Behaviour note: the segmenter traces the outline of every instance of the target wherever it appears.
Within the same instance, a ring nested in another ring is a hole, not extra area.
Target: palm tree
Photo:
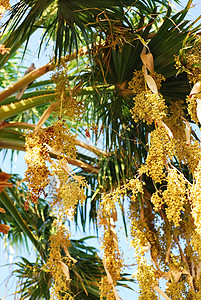
[[[12,7],[9,20],[5,24],[6,32],[1,43],[10,51],[0,57],[0,65],[2,69],[7,65],[20,46],[26,51],[30,37],[37,29],[44,28],[41,44],[54,40],[54,59],[48,64],[33,71],[0,92],[0,144],[1,148],[29,152],[32,158],[37,144],[40,148],[33,167],[27,155],[28,169],[27,175],[28,192],[24,185],[21,192],[26,192],[37,205],[27,203],[30,213],[23,209],[22,199],[18,197],[15,190],[7,187],[0,194],[2,206],[7,212],[4,222],[11,225],[9,236],[19,238],[22,233],[29,238],[38,251],[38,260],[33,264],[25,259],[19,264],[18,275],[22,280],[20,293],[23,299],[49,299],[50,281],[54,281],[56,297],[69,300],[75,294],[78,299],[97,299],[119,299],[115,286],[120,283],[122,264],[115,224],[121,211],[126,236],[131,222],[130,235],[137,254],[138,267],[136,277],[139,284],[139,299],[158,299],[157,292],[167,299],[196,299],[200,292],[199,218],[197,214],[199,208],[199,170],[200,148],[196,133],[190,130],[189,122],[198,122],[199,114],[196,98],[200,91],[200,79],[194,75],[200,71],[199,50],[196,22],[191,23],[185,19],[192,1],[180,12],[174,14],[166,2],[142,1],[100,1],[83,3],[79,1],[26,1],[20,1]],[[75,210],[74,220],[85,228],[87,220],[104,229],[103,242],[104,255],[102,261],[96,255],[94,249],[83,245],[83,241],[72,241],[67,247],[61,244],[58,253],[59,257],[51,261],[53,247],[51,242],[58,232],[53,232],[54,225],[59,228],[67,219],[61,213],[60,200],[68,218],[71,213],[70,209]],[[42,200],[48,184],[53,186],[52,205],[50,209],[47,200]],[[49,80],[32,82],[56,68],[56,74]],[[28,87],[21,100],[17,100],[14,94],[24,86]],[[158,281],[165,278],[169,287],[166,293],[160,289]],[[45,156],[53,168],[54,177],[50,173],[47,164],[39,165]],[[59,221],[49,213],[55,206],[59,217]],[[44,171],[39,183],[33,180],[37,170],[37,176]],[[53,262],[60,270],[61,278],[52,268]],[[129,218],[125,211],[125,204],[129,202]],[[70,173],[68,164],[78,167]],[[75,156],[74,145],[81,147]],[[146,251],[150,253],[151,261],[145,256]],[[89,137],[94,145],[86,143]],[[59,286],[59,279],[66,284]],[[159,3],[164,5],[157,10]],[[30,133],[23,134],[28,128]],[[86,198],[82,195],[85,189]]]

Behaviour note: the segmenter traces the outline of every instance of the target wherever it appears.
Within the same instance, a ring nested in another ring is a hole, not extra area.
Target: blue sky
[[[16,281],[10,280],[8,286],[6,278],[10,275],[13,266],[9,264],[13,259],[19,261],[19,255],[27,255],[27,251],[25,249],[21,252],[16,252],[16,249],[10,249],[10,253],[5,251],[2,241],[0,241],[0,266],[7,264],[9,265],[5,267],[0,267],[0,299],[13,300],[14,296],[13,295],[9,296],[11,294],[15,291]],[[31,41],[30,45],[30,49],[33,50],[33,56],[31,57],[27,56],[26,65],[29,66],[33,62],[35,63],[36,67],[40,67],[49,61],[50,52],[46,55],[47,54],[42,54],[40,59],[38,59],[37,54],[37,50],[39,43],[38,38],[36,35]],[[24,153],[23,153],[19,156],[14,157],[12,172],[15,173],[19,173],[23,177],[24,172],[26,169],[26,165],[23,159]],[[201,1],[197,0],[192,4],[194,5],[187,17],[191,20],[195,20],[201,13]],[[129,248],[129,244],[123,236],[122,233],[122,250],[126,252],[127,262],[128,264],[132,264],[133,260],[133,250],[126,250]],[[138,298],[137,293],[123,290],[122,288],[120,295],[123,300],[134,300]],[[11,171],[8,157],[3,163],[1,153],[0,155],[0,166],[3,171],[10,173]],[[79,238],[79,233],[74,231],[72,237]],[[30,256],[32,260],[34,257],[34,251],[30,249]],[[120,226],[120,225],[116,227],[119,232],[123,231]],[[93,245],[98,246],[97,241],[93,241]],[[186,1],[181,2],[185,7]],[[4,297],[5,293],[7,295],[5,299]],[[93,235],[93,231],[89,233]],[[80,237],[84,236],[80,234]]]

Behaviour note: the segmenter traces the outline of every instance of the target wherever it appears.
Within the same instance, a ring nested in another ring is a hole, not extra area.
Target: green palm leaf
[[[66,54],[66,51],[70,52],[74,50],[78,51],[78,46],[82,37],[87,45],[91,44],[93,41],[89,39],[91,28],[97,28],[105,15],[110,22],[119,20],[124,21],[129,24],[129,20],[125,16],[124,11],[124,7],[133,6],[139,9],[139,11],[150,14],[157,2],[164,5],[168,5],[166,1],[141,1],[133,2],[129,0],[119,1],[110,0],[108,1],[90,1],[82,3],[82,1],[71,1],[61,0],[56,3],[53,0],[37,1],[30,0],[25,2],[19,2],[13,6],[10,14],[10,18],[6,25],[11,33],[9,38],[5,42],[6,47],[11,48],[11,55],[26,39],[25,51],[30,37],[36,29],[42,27],[46,29],[43,36],[42,41],[47,36],[56,40],[55,51],[55,56],[61,58],[61,56]],[[8,55],[0,60],[0,67],[3,63],[10,56]],[[100,18],[99,22],[94,21],[98,18]]]

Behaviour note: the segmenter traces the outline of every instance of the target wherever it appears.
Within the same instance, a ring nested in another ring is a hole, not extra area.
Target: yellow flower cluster
[[[186,53],[186,67],[189,71],[188,75],[189,81],[190,82],[194,84],[199,81],[201,80],[201,67],[199,66],[195,66],[195,64],[200,64],[201,62],[201,39],[199,38],[197,42],[191,49],[191,50]]]
[[[110,193],[104,193],[101,200],[100,207],[100,214],[99,219],[100,225],[104,225],[105,223],[105,219],[106,219],[111,216],[116,209],[116,204],[120,199],[129,194],[131,198],[132,201],[135,201],[137,197],[138,193],[142,194],[144,193],[143,188],[144,183],[140,180],[137,178],[133,178],[126,183],[120,187],[115,189],[115,190]]]
[[[135,104],[133,108],[131,110],[132,118],[137,122],[138,120],[142,120],[148,124],[150,124],[154,121],[158,121],[162,119],[166,115],[166,111],[167,107],[164,99],[161,95],[152,93],[151,91],[145,91],[147,92],[142,92],[135,97],[133,99]]]
[[[0,0],[0,19],[6,11],[6,10],[10,9],[10,4],[9,0]]]
[[[123,263],[121,255],[118,247],[118,243],[116,235],[116,234],[109,221],[105,226],[104,231],[105,229],[104,237],[103,237],[101,249],[104,249],[104,257],[106,265],[106,267],[112,278],[114,283],[115,286],[117,282],[120,278],[121,278],[120,273],[123,266]]]
[[[56,224],[55,222],[54,226],[56,226],[56,232],[51,235],[50,239],[49,256],[47,262],[47,270],[52,274],[54,282],[51,291],[51,300],[69,300],[74,299],[70,293],[69,287],[70,281],[70,277],[67,276],[68,271],[65,272],[64,270],[68,270],[70,263],[70,257],[61,255],[61,249],[66,250],[70,245],[70,235],[68,231],[64,225]]]
[[[160,260],[167,265],[170,260],[171,250],[173,248],[172,243],[173,245],[173,237],[171,237],[175,234],[177,234],[176,230],[178,229],[177,227],[173,227],[166,218],[162,224],[161,223],[159,236],[160,250]]]
[[[201,160],[198,164],[198,166],[195,173],[194,174],[195,181],[191,187],[190,190],[190,198],[192,209],[192,215],[194,219],[194,222],[196,227],[196,231],[201,235]]]
[[[190,240],[193,233],[194,231],[195,233],[195,226],[193,218],[191,212],[191,205],[189,199],[189,188],[188,186],[187,202],[185,206],[185,209],[182,220],[180,224],[180,228],[178,229],[180,234],[181,236],[181,238],[185,239]]]
[[[187,164],[191,172],[194,173],[199,161],[201,158],[200,156],[201,152],[200,145],[199,141],[195,140],[195,139],[191,133],[190,140],[190,145],[187,141],[185,130],[186,130],[186,122],[184,118],[183,119],[184,113],[184,105],[183,101],[179,101],[171,103],[170,110],[170,114],[164,118],[164,121],[170,129],[174,137],[175,147],[175,154],[180,163],[182,163]],[[197,118],[196,112],[196,108],[195,106],[194,116]]]
[[[184,144],[182,148],[182,142],[180,145],[180,152],[178,149],[179,147],[179,143],[177,143],[176,149],[178,158],[182,161],[187,164],[189,168],[192,173],[192,175],[195,171],[201,158],[201,147],[199,141],[195,141],[189,145]],[[183,149],[183,154],[182,152]]]
[[[176,283],[173,282],[169,284],[167,289],[166,290],[167,295],[169,296],[171,300],[186,300],[186,290],[185,281],[181,281]],[[188,298],[190,299],[198,300],[195,298]]]
[[[132,79],[128,84],[128,87],[136,94],[140,94],[140,93],[145,91],[145,84],[144,75],[143,71],[139,70],[140,71],[135,70],[133,74],[134,74],[133,78]]]
[[[144,183],[145,182],[143,182],[137,178],[136,178],[129,180],[125,185],[125,186],[129,191],[130,189],[132,193],[131,198],[132,201],[135,201],[137,197],[137,196],[139,192],[142,196],[144,193],[143,187]]]
[[[75,95],[77,91],[76,89],[71,90],[65,68],[65,64],[63,64],[54,75],[54,81],[56,84],[56,92],[59,104],[56,109],[57,119],[52,125],[46,128],[26,133],[26,154],[25,158],[28,168],[26,172],[26,178],[28,182],[28,186],[32,201],[36,202],[41,193],[45,193],[48,184],[52,184],[53,197],[52,204],[53,212],[57,218],[57,223],[53,224],[53,228],[56,227],[56,232],[50,238],[49,257],[47,263],[48,270],[52,275],[54,280],[51,290],[51,300],[66,300],[74,299],[74,295],[70,291],[69,284],[70,286],[69,271],[70,259],[66,249],[68,249],[70,236],[62,224],[70,217],[71,221],[75,208],[79,200],[81,203],[86,199],[85,192],[86,184],[82,177],[75,175],[68,165],[68,160],[76,158],[75,135],[71,133],[66,124],[64,117],[72,118],[79,118],[82,108],[82,104],[76,100]],[[50,157],[50,151],[56,156],[57,160],[55,163]],[[64,258],[61,254],[62,248],[67,255]]]
[[[69,166],[65,160],[60,160],[57,164],[55,163],[51,166],[53,174],[56,174],[57,180],[54,196],[51,205],[54,213],[59,219],[64,220],[70,216],[74,210],[79,200],[81,204],[86,200],[85,189],[87,187],[86,183],[81,176],[71,176],[71,174],[64,169],[64,165]]]
[[[31,195],[31,200],[36,203],[38,198],[42,192],[45,194],[45,189],[50,181],[50,175],[54,175],[57,171],[56,168],[52,168],[52,172],[51,173],[47,165],[47,162],[51,162],[49,151],[53,150],[52,151],[57,154],[59,159],[66,157],[76,157],[75,136],[72,134],[70,132],[66,126],[64,121],[59,120],[51,126],[43,130],[41,129],[37,132],[28,132],[25,139],[26,145],[26,153],[25,157],[24,157],[28,167],[26,173],[25,173],[28,184],[29,191]],[[63,181],[65,181],[64,178],[66,176],[66,183],[68,178],[67,172],[65,170],[66,175],[63,175]]]
[[[76,138],[75,134],[72,134],[68,128],[65,123],[65,120],[59,120],[44,130],[44,136],[46,137],[44,142],[49,146],[51,150],[55,151],[56,153],[62,157],[66,156],[69,157],[76,157],[75,136]]]
[[[188,96],[186,100],[187,100],[188,105],[187,110],[188,108],[188,112],[191,118],[191,120],[192,120],[197,124],[199,124],[199,121],[197,117],[197,103],[196,99],[200,97],[200,93],[196,95],[195,94],[192,98],[192,96]]]
[[[99,209],[98,216],[99,224],[101,225],[105,225],[105,222],[106,224],[108,218],[111,216],[113,211],[116,211],[116,207],[115,205],[118,201],[120,194],[114,191],[115,192],[109,193],[104,193],[101,198],[101,201]]]
[[[123,265],[123,260],[118,245],[118,241],[116,233],[114,224],[110,224],[110,223],[109,219],[108,221],[104,220],[108,223],[105,223],[104,228],[104,236],[103,236],[101,249],[105,250],[104,251],[104,263],[106,268],[109,273],[109,275],[103,277],[100,283],[101,299],[113,300],[114,295],[113,288],[117,283],[117,281],[121,279],[121,275],[120,275]],[[111,275],[112,282],[108,281],[110,277]]]
[[[84,105],[82,101],[77,100],[77,95],[81,89],[81,85],[79,84],[75,87],[74,88],[70,86],[67,74],[67,65],[63,59],[59,67],[57,67],[57,71],[53,74],[52,79],[55,84],[56,102],[58,99],[58,105],[56,109],[56,114],[60,116],[66,117],[72,119],[77,119],[77,121],[83,112],[84,106]]]
[[[201,255],[201,237],[199,233],[198,235],[198,233],[194,231],[193,233],[192,231],[191,240],[192,250],[191,257],[195,256],[195,253],[197,253],[198,257],[199,258],[198,263],[200,263]]]
[[[164,203],[163,199],[161,195],[161,192],[160,191],[156,191],[156,192],[152,194],[151,199],[150,199],[154,206],[154,210],[157,211],[161,210],[162,206]]]
[[[198,277],[198,274],[195,279],[195,283],[196,291],[193,291],[192,288],[189,292],[189,300],[191,299],[196,300],[197,300],[201,299],[201,278],[200,273]],[[198,264],[198,271],[200,267]],[[199,263],[200,265],[200,262]]]
[[[105,276],[101,278],[100,285],[100,300],[116,300],[116,298],[113,291],[111,283],[109,283],[108,278],[109,277]]]
[[[152,179],[156,182],[161,183],[164,178],[165,178],[164,167],[166,163],[169,158],[173,157],[175,151],[175,147],[174,140],[170,138],[165,128],[159,125],[155,130],[151,132],[150,137],[150,143],[149,152],[146,161],[145,166],[143,166],[139,170],[139,172],[143,173],[145,172],[152,177]]]
[[[136,277],[139,284],[139,295],[138,300],[142,300],[149,299],[157,300],[159,299],[157,295],[156,296],[156,291],[154,290],[154,286],[157,285],[158,285],[158,276],[156,270],[151,266],[144,262],[138,266]]]
[[[154,222],[155,216],[149,208],[144,206],[143,199],[141,199],[141,206],[138,201],[132,202],[130,203],[129,212],[129,217],[131,221],[131,228],[130,230],[132,239],[130,243],[131,245],[135,250],[136,260],[137,258],[138,263],[140,263],[141,259],[142,256],[151,249],[152,249],[152,257],[156,258],[158,255],[159,250],[158,239],[158,235],[156,230],[155,229]]]
[[[175,68],[179,70],[180,69],[182,68],[182,63],[179,55],[175,55],[174,59],[175,63]]]
[[[185,57],[176,56],[175,59],[175,67],[181,71],[186,71],[188,76],[189,82],[194,84],[199,81],[201,81],[201,68],[199,65],[201,62],[201,40],[199,37],[196,42],[192,45],[189,45],[188,49],[191,48],[185,53]],[[197,67],[196,65],[197,63]]]
[[[133,78],[132,79],[128,84],[129,88],[135,93],[133,94],[139,94],[146,91],[146,87],[144,75],[144,72],[140,70],[135,70],[133,74],[134,74]],[[155,72],[152,75],[156,83],[158,90],[159,90],[161,86],[161,82],[164,81],[165,81],[165,77]]]
[[[123,266],[122,256],[119,249],[118,242],[117,234],[115,228],[115,222],[117,219],[115,203],[116,204],[121,196],[124,196],[126,191],[125,188],[120,188],[112,192],[103,194],[102,197],[99,209],[98,216],[99,225],[103,225],[104,229],[104,235],[102,239],[102,245],[101,247],[104,251],[104,265],[110,275],[104,276],[101,280],[100,285],[101,299],[111,300],[115,299],[114,294],[113,288],[117,283],[117,282],[121,277],[120,273]],[[112,282],[108,281],[108,276],[111,276]]]
[[[45,193],[45,189],[49,182],[49,177],[51,174],[46,164],[46,162],[49,158],[48,150],[44,142],[45,135],[42,133],[35,134],[35,132],[28,132],[25,139],[26,145],[26,154],[24,158],[27,164],[27,169],[25,173],[26,180],[28,181],[28,185],[29,191],[31,195],[31,202],[37,203],[38,198],[41,193]]]
[[[118,241],[114,223],[117,219],[116,212],[116,205],[120,200],[121,196],[122,198],[126,195],[131,195],[132,203],[137,198],[138,193],[143,194],[143,183],[137,178],[130,180],[124,185],[110,193],[103,194],[100,206],[98,215],[99,219],[99,224],[104,226],[104,235],[102,241],[102,249],[104,249],[104,255],[105,265],[112,279],[113,283],[112,285],[107,276],[104,276],[101,281],[100,284],[101,299],[114,300],[116,299],[114,295],[113,286],[115,286],[118,280],[121,278],[120,273],[123,266],[123,262],[121,254],[118,245]],[[143,235],[143,244],[145,241]]]
[[[185,124],[184,119],[182,119],[184,116],[184,101],[180,100],[179,100],[175,102],[171,102],[170,105],[168,114],[163,120],[168,127],[169,127],[173,134],[174,138],[174,139],[179,140],[179,142],[183,141],[185,142],[186,141],[185,134]]]
[[[184,178],[182,175],[178,174],[177,170],[171,168],[168,172],[167,179],[166,177],[167,184],[167,188],[163,193],[162,195],[164,203],[166,206],[165,210],[166,214],[168,220],[173,222],[175,226],[179,226],[181,219],[180,217],[182,212],[185,210],[185,204],[187,200],[186,197],[187,192],[186,187],[186,183]]]
[[[58,260],[62,260],[63,259],[61,255],[61,248],[62,246],[64,250],[66,248],[68,249],[70,245],[70,234],[65,226],[58,223],[59,222],[54,222],[54,226],[52,227],[56,227],[55,233],[50,236],[50,246],[49,251],[50,249],[50,254],[48,259],[48,263],[47,263],[49,270],[53,270],[51,269],[55,268],[55,263],[58,263]],[[68,256],[67,258],[66,256],[65,259],[69,260]]]

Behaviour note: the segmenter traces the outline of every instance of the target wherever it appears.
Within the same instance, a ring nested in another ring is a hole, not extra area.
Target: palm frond
[[[112,22],[120,21],[129,24],[129,21],[126,17],[124,10],[131,7],[137,8],[141,13],[150,14],[158,2],[161,5],[167,5],[167,1],[163,0],[164,1],[140,1],[134,2],[129,0],[119,1],[110,0],[108,1],[90,1],[83,3],[80,1],[71,1],[61,0],[56,3],[52,0],[46,0],[42,2],[30,0],[25,2],[19,2],[12,7],[10,14],[10,18],[6,24],[10,33],[10,37],[5,42],[6,47],[11,48],[10,54],[14,53],[19,45],[26,41],[25,48],[26,51],[30,37],[35,31],[38,28],[46,28],[42,38],[42,43],[47,36],[47,41],[52,38],[56,41],[55,48],[55,56],[61,58],[61,56],[66,54],[66,50],[70,53],[75,50],[78,52],[78,48],[82,38],[87,46],[93,42],[90,38],[92,32],[92,28],[96,29],[105,22],[105,17]],[[0,60],[0,66],[2,66],[5,61],[9,56],[9,54]]]

